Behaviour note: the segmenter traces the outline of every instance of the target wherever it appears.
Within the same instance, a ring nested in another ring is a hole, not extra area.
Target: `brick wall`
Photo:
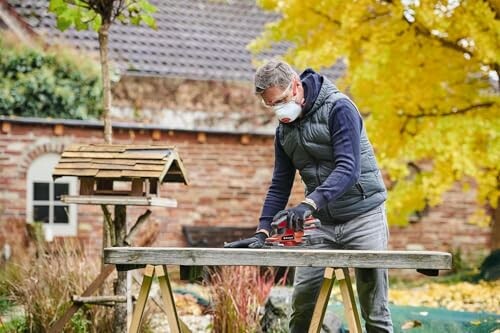
[[[155,123],[164,118],[165,110],[187,112],[201,112],[207,116],[199,126],[207,126],[207,122],[218,124],[236,118],[242,119],[237,125],[258,128],[275,120],[273,114],[263,107],[259,99],[255,98],[253,85],[248,82],[222,82],[210,80],[204,81],[196,80],[154,77],[124,76],[113,87],[113,104],[114,108],[131,110],[132,112],[124,112],[114,116],[121,121],[137,121],[143,123]],[[142,112],[133,112],[140,109]]]
[[[182,225],[219,226],[255,226],[259,216],[262,202],[271,178],[273,161],[273,138],[269,136],[256,136],[244,137],[240,135],[161,131],[158,137],[148,130],[116,129],[114,133],[114,144],[171,144],[177,146],[186,167],[191,185],[165,184],[161,187],[161,196],[178,199],[178,208],[174,209],[153,207],[147,232],[157,234],[155,246],[187,246],[181,230]],[[25,229],[26,189],[26,172],[31,160],[46,152],[62,152],[65,146],[72,143],[102,143],[102,129],[98,127],[67,126],[63,128],[48,124],[27,124],[3,121],[0,134],[0,249],[7,241],[11,246],[23,247],[27,241]],[[391,249],[418,249],[449,250],[459,248],[466,253],[484,252],[488,247],[490,230],[467,224],[466,217],[474,208],[473,193],[460,193],[458,187],[446,194],[442,205],[431,210],[422,220],[407,227],[391,227]],[[100,254],[102,234],[102,214],[98,206],[79,205],[78,210],[78,236],[88,249],[93,249],[96,254]],[[128,212],[129,225],[133,223],[146,207],[129,207]],[[291,204],[299,202],[303,192],[298,176]]]

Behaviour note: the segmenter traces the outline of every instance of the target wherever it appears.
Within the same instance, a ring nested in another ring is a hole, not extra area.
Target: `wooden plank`
[[[126,296],[122,295],[95,296],[87,296],[85,297],[77,295],[73,295],[71,300],[75,303],[95,304],[116,303],[124,303],[127,301]]]
[[[135,171],[159,171],[160,173],[163,171],[164,167],[164,165],[156,165],[139,163],[135,165],[133,169]]]
[[[112,144],[113,145],[107,144],[72,144],[65,148],[65,151],[71,151],[76,152],[80,151],[87,152],[97,151],[106,152],[117,152],[128,150],[175,150],[176,148],[175,146],[167,145],[132,145],[122,144],[118,145]]]
[[[95,178],[104,178],[121,179],[126,180],[124,179],[141,178],[158,178],[161,172],[162,171],[147,171],[125,170],[96,170]]]
[[[61,158],[59,162],[60,163],[79,163],[92,162],[92,159],[88,158]]]
[[[187,173],[177,153],[175,152],[171,155],[170,155],[165,164],[165,168],[160,177],[159,176],[160,182],[171,181],[180,182],[184,182],[187,186],[189,182],[187,177]]]
[[[80,303],[78,304],[72,304],[70,308],[65,312],[63,316],[56,321],[56,323],[49,328],[48,333],[57,333],[62,332],[66,324],[71,318],[80,308],[84,303]],[[97,277],[87,288],[82,294],[83,297],[92,295],[102,284],[109,275],[114,271],[115,267],[114,265],[105,265],[102,269],[101,273]]]
[[[363,333],[361,326],[359,315],[356,304],[352,287],[352,283],[350,277],[348,268],[336,268],[335,271],[335,276],[339,284],[342,297],[343,301],[345,316],[348,322],[349,332],[356,333]]]
[[[156,150],[176,150],[176,146],[174,145],[165,145],[157,144],[153,144],[151,145],[129,145],[127,146],[127,150],[137,150],[135,149],[142,150],[149,150],[147,149]]]
[[[133,315],[132,320],[131,326],[129,330],[130,333],[139,333],[140,324],[145,307],[151,286],[153,278],[154,270],[155,270],[154,266],[148,265],[145,269],[143,279]]]
[[[428,251],[378,251],[299,249],[301,248],[283,249],[276,249],[272,248],[256,249],[208,248],[191,248],[167,247],[152,248],[130,247],[116,247],[104,249],[104,258],[106,263],[119,264],[185,265],[201,266],[208,265],[244,265],[267,266],[298,266],[321,267],[352,267],[365,268],[438,269],[451,269],[451,254],[446,252]]]
[[[107,205],[114,205],[121,204],[131,206],[156,206],[160,207],[173,208],[177,207],[177,200],[168,198],[146,197],[140,197],[112,195],[106,195],[70,196],[66,195],[61,197],[61,201],[65,203],[72,204]]]
[[[162,182],[165,176],[168,172],[170,170],[171,166],[177,155],[178,154],[174,153],[167,157],[165,161],[165,168],[161,174],[159,178],[159,181]]]
[[[95,170],[96,172],[94,177],[97,178],[107,178],[118,179],[122,177],[122,171],[120,170]]]
[[[65,147],[64,151],[79,151],[79,150],[82,145],[80,144],[70,144],[69,146]]]
[[[133,179],[132,182],[131,196],[142,196],[143,194],[144,186],[144,180],[142,179]]]
[[[149,194],[158,195],[158,179],[150,178],[149,181]]]
[[[159,265],[155,267],[155,273],[158,278],[161,293],[164,304],[165,302],[167,318],[170,330],[170,332],[175,333],[181,333],[181,330],[178,315],[176,310],[174,298],[172,292],[172,290],[168,276],[168,272],[165,266]]]
[[[77,162],[79,163],[71,162],[67,162],[63,160],[62,160],[58,163],[57,168],[60,169],[114,169],[121,170],[122,168],[133,167],[133,165],[114,164],[110,165],[106,164],[96,164],[89,162],[83,162],[85,163]]]
[[[53,171],[52,175],[55,176],[77,176],[81,177],[86,176],[92,177],[96,175],[97,171],[98,170],[84,169],[60,169],[56,167]]]
[[[325,270],[323,281],[316,302],[311,321],[309,328],[308,333],[320,333],[322,329],[322,325],[324,317],[330,296],[332,288],[334,281],[334,272],[333,268],[327,267]]]
[[[103,190],[113,190],[113,180],[109,179],[99,179],[97,180],[96,181],[96,192]]]
[[[91,177],[84,177],[80,178],[80,195],[91,195],[94,193],[94,189],[95,179]]]
[[[150,203],[151,206],[164,207],[171,208],[175,208],[177,207],[177,203],[176,199],[164,198],[153,197],[155,196],[151,197],[148,197],[148,199]]]
[[[163,171],[145,171],[127,170],[123,170],[121,173],[122,177],[134,177],[153,178],[159,178],[162,172]]]
[[[157,171],[162,172],[164,168],[163,164],[138,164],[135,162],[126,164],[110,163],[92,163],[86,162],[82,163],[80,162],[76,163],[72,162],[68,163],[65,161],[61,161],[57,166],[58,169],[89,169],[112,170],[124,170],[147,171]]]
[[[111,159],[101,158],[78,158],[66,157],[60,159],[59,163],[88,162],[98,164],[118,164],[127,165],[144,164],[151,165],[149,164],[156,165],[165,165],[165,161],[161,160],[148,160],[132,158],[115,158]]]
[[[126,146],[122,145],[107,145],[103,146],[99,145],[100,146],[94,145],[88,145],[84,146],[80,146],[79,151],[84,152],[123,152],[126,150]]]
[[[91,158],[112,159],[117,158],[136,159],[143,160],[141,159],[149,160],[147,159],[154,160],[161,160],[166,157],[166,153],[121,153],[99,152],[71,152],[65,151],[62,155],[63,158],[67,157],[72,158]]]
[[[111,196],[115,197],[120,196],[129,196],[130,194],[130,190],[116,190],[112,189],[114,190],[98,190],[94,191],[93,195],[102,196]]]
[[[130,180],[134,178],[158,178],[161,172],[162,171],[147,171],[125,170],[96,170],[95,178],[112,178],[118,180],[118,179],[125,180]]]

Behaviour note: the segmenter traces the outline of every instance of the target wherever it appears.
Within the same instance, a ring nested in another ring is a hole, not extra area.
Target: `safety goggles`
[[[276,102],[271,105],[266,103],[264,99],[260,99],[264,107],[270,109],[278,107],[283,105],[287,103],[292,96],[288,96],[289,93],[293,86],[294,78],[290,83],[284,91],[280,96],[276,98]]]

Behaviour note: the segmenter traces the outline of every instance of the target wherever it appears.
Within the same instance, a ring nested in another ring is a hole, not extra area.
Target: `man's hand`
[[[295,231],[299,231],[303,230],[304,221],[311,216],[315,209],[312,205],[307,203],[303,202],[295,207],[285,210],[278,212],[273,219],[272,226],[277,226],[279,223],[279,221],[286,217],[287,219],[287,224],[289,228],[293,228]]]
[[[224,248],[262,248],[264,245],[266,238],[268,237],[266,233],[262,232],[257,232],[255,235],[249,238],[236,241],[224,244]]]

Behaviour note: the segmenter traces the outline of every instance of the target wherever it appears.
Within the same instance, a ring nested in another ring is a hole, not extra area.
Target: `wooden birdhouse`
[[[130,145],[88,144],[84,145],[73,145],[64,151],[60,160],[53,172],[53,178],[64,176],[76,176],[80,180],[79,196],[65,196],[61,200],[67,203],[93,204],[151,205],[155,206],[176,207],[176,201],[172,199],[160,198],[159,187],[164,182],[177,182],[188,184],[185,169],[176,149],[170,146]]]

